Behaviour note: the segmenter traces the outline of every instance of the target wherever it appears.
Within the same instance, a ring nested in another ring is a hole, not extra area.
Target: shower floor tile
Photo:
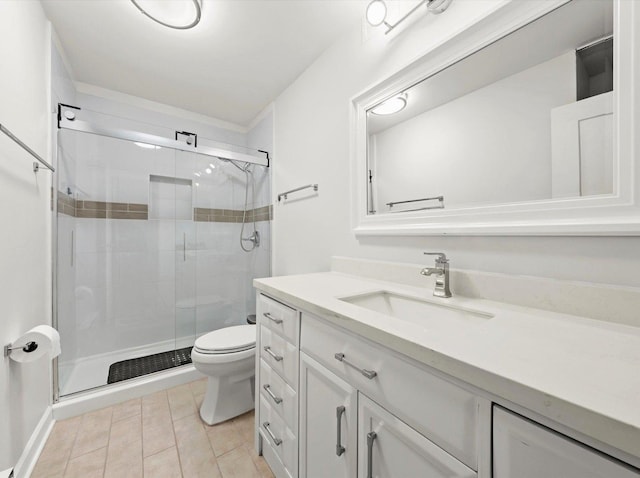
[[[198,477],[233,478],[241,469],[243,478],[270,478],[274,476],[263,458],[255,453],[253,439],[254,415],[253,411],[215,426],[208,426],[201,421],[198,411],[204,395],[206,379],[196,381],[66,420],[56,422],[32,474],[31,478],[88,476],[147,478],[176,477],[193,478]],[[159,429],[166,440],[157,440]]]

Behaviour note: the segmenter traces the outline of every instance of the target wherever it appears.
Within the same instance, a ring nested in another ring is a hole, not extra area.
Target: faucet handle
[[[438,256],[436,259],[436,263],[438,263],[445,264],[449,262],[447,258],[445,253],[437,252],[424,252],[424,255],[433,255]]]

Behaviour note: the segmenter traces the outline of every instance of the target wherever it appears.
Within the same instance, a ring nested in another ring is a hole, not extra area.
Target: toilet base
[[[228,420],[254,409],[255,404],[254,400],[255,394],[254,386],[255,380],[253,376],[233,382],[227,377],[209,377],[206,391],[200,411],[200,416],[205,423],[212,425]]]

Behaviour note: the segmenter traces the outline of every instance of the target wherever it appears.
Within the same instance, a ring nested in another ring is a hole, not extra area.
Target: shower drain
[[[191,351],[192,347],[188,347],[179,349],[131,359],[116,362],[110,365],[107,382],[109,384],[145,375],[191,363]]]

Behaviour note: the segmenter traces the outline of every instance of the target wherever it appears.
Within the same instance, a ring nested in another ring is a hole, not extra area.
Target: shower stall
[[[243,324],[256,309],[251,279],[270,275],[270,188],[268,154],[244,147],[215,144],[187,133],[176,132],[175,139],[127,131],[102,129],[77,119],[75,112],[62,111],[57,139],[58,167],[54,184],[55,246],[54,319],[61,336],[62,353],[57,362],[57,396],[62,397],[190,362],[190,349],[198,336],[223,327]]]

